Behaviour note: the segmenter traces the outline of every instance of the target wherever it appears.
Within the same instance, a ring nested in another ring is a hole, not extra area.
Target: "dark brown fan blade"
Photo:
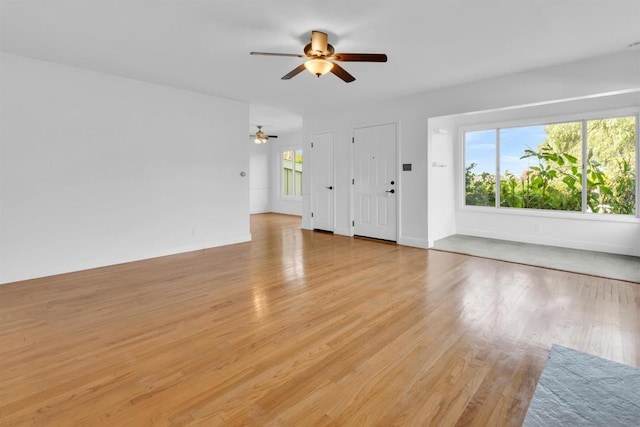
[[[281,79],[286,80],[290,79],[298,74],[304,70],[305,70],[305,68],[304,64],[302,64],[297,67],[281,78]]]
[[[276,135],[265,135],[269,138],[278,138],[278,136]]]
[[[275,56],[294,57],[304,58],[305,56],[306,55],[298,54],[293,54],[279,53],[259,52],[250,52],[250,55],[260,55]]]
[[[355,62],[387,62],[387,58],[386,54],[380,54],[358,53],[337,53],[328,58],[336,61]]]
[[[353,76],[340,66],[338,64],[334,63],[330,73],[332,73],[340,78],[347,83],[352,82],[356,80],[354,76]]]

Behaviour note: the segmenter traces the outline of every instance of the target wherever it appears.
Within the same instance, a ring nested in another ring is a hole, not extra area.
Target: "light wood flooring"
[[[287,426],[436,425],[520,426],[552,342],[636,367],[640,366],[640,285],[443,252],[418,249],[301,230],[299,217],[264,214],[252,216],[252,242],[0,286],[0,425],[75,426],[283,425]]]

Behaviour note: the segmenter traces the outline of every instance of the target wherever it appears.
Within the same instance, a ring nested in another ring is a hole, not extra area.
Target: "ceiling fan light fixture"
[[[256,131],[254,142],[257,144],[262,144],[267,142],[268,138],[268,137],[262,130],[262,125],[257,125],[258,130]]]
[[[318,77],[326,74],[331,71],[334,65],[333,63],[324,59],[320,58],[315,58],[309,60],[304,63],[304,67],[312,74]]]
[[[305,45],[303,50],[305,54],[297,54],[266,52],[250,52],[251,55],[263,55],[305,58],[305,62],[302,63],[288,73],[281,77],[282,80],[288,80],[296,76],[306,69],[312,74],[319,77],[330,72],[342,80],[346,83],[351,83],[357,79],[338,64],[340,62],[387,62],[387,55],[382,53],[335,53],[334,47],[328,43],[328,34],[321,31],[313,30],[311,34],[311,42]]]

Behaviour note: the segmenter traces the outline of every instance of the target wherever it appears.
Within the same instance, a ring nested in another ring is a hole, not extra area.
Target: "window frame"
[[[297,152],[301,152],[303,160],[302,164],[303,168],[300,174],[304,174],[304,148],[299,146],[278,147],[278,159],[277,163],[278,167],[278,187],[277,194],[279,199],[288,200],[294,200],[298,201],[302,200],[302,189],[300,189],[300,196],[295,195],[296,193],[295,166],[294,168],[293,195],[284,194],[284,182],[283,178],[284,160],[284,153],[289,152],[293,152],[294,164],[295,165],[295,157]],[[302,183],[302,177],[300,181]]]
[[[459,149],[457,178],[457,202],[459,211],[542,217],[567,218],[586,220],[621,222],[640,222],[640,108],[634,107],[610,110],[593,111],[573,114],[557,115],[506,121],[493,121],[458,127],[458,145]],[[587,121],[615,118],[634,116],[636,125],[635,136],[635,155],[636,159],[635,188],[636,206],[634,215],[593,213],[586,211],[586,191],[582,185],[582,211],[569,211],[545,209],[504,207],[500,205],[500,175],[501,171],[500,160],[500,129],[530,126],[542,126],[551,124],[573,122],[582,122],[583,133],[582,146],[583,156],[582,160],[583,174],[583,185],[585,180],[584,167],[585,152],[588,143],[585,129]],[[466,154],[465,133],[470,132],[488,130],[496,129],[496,169],[494,173],[496,177],[496,197],[495,206],[475,206],[466,204],[466,184],[465,180]]]

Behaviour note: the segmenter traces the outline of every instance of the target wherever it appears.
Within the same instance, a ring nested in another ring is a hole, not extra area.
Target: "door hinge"
[[[355,226],[355,221],[352,221],[352,226]]]
[[[311,148],[315,147],[314,146],[314,144],[312,141],[311,143]]]
[[[311,213],[311,217],[314,217],[314,213],[312,211]]]
[[[355,139],[356,138],[352,137],[352,143],[355,143]]]
[[[355,183],[355,179],[352,179],[352,185],[356,184]]]

